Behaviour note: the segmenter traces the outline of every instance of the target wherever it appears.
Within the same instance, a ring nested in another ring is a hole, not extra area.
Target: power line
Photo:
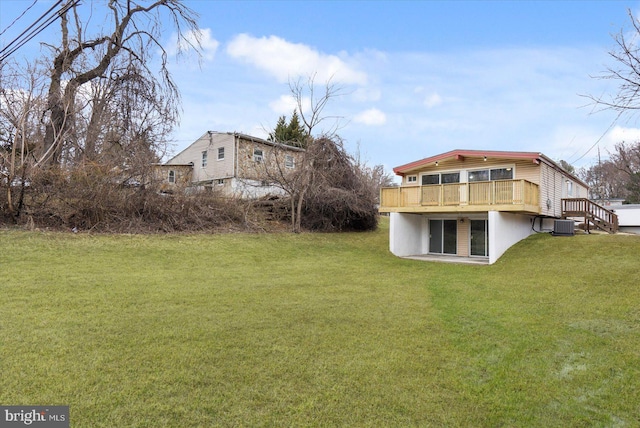
[[[584,154],[574,161],[573,162],[573,163],[577,162],[583,158],[596,146],[613,127],[617,122],[623,112],[619,112],[617,116],[612,122],[609,126],[604,132],[596,141]]]
[[[11,48],[14,43],[20,43],[23,36],[43,19],[48,19],[52,18],[46,16],[56,9],[59,4],[61,4],[63,0],[58,0],[57,2],[28,27],[19,35],[15,38],[3,48],[0,50],[0,54],[2,54]]]
[[[43,31],[55,21],[73,7],[79,4],[81,0],[75,0],[69,3],[60,10],[52,15],[47,17],[63,0],[59,0],[52,7],[26,29],[17,37],[0,51],[0,64],[11,55]],[[44,19],[44,22],[37,24]],[[34,29],[33,27],[37,25]],[[15,46],[10,47],[15,44]]]
[[[37,0],[33,0],[33,3],[24,11],[18,17],[14,19],[12,23],[8,25],[5,29],[0,32],[0,36],[1,36],[9,29],[20,19],[25,15],[25,13],[29,11],[37,2]]]

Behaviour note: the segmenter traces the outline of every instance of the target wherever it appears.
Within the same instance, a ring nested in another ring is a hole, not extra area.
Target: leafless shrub
[[[357,231],[372,230],[377,227],[378,217],[377,209],[378,187],[367,175],[367,171],[352,158],[345,150],[340,140],[325,138],[316,139],[309,145],[307,152],[313,160],[313,174],[302,209],[301,222],[304,228],[321,231],[340,231],[353,230]]]
[[[53,169],[45,170],[34,176],[25,188],[24,208],[18,221],[6,215],[3,208],[0,221],[6,224],[32,225],[41,228],[99,232],[122,233],[184,232],[226,230],[263,230],[262,219],[250,202],[223,197],[215,192],[204,192],[191,195],[185,194],[166,195],[159,193],[154,183],[142,184],[122,181],[123,174],[100,165],[85,166],[65,172]],[[0,199],[0,208],[7,202]]]

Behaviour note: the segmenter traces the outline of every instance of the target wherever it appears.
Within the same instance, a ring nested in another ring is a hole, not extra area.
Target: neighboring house
[[[284,172],[294,171],[299,162],[303,149],[272,142],[240,133],[208,131],[193,143],[157,169],[163,178],[163,187],[167,190],[180,185],[182,183],[178,177],[188,177],[188,187],[200,189],[216,189],[227,195],[246,197],[260,197],[265,195],[282,193],[281,189],[273,185],[273,181],[269,175],[279,170]]]
[[[390,249],[393,254],[404,257],[428,254],[450,255],[483,259],[493,264],[509,247],[533,233],[554,227],[554,220],[568,217],[567,204],[578,201],[586,204],[573,209],[590,210],[587,185],[574,175],[561,168],[558,164],[541,153],[496,151],[454,150],[394,168],[394,172],[403,178],[399,187],[381,189],[380,212],[390,213]]]
[[[619,231],[629,233],[640,234],[640,204],[632,204],[624,205],[620,204],[613,207],[612,208],[618,216],[619,222]]]

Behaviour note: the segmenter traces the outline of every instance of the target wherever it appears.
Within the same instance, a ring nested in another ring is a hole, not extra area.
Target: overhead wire
[[[9,49],[16,43],[20,43],[23,36],[35,26],[42,20],[46,18],[48,20],[52,16],[46,17],[54,11],[57,6],[61,4],[63,0],[59,0],[44,13],[34,22],[21,33],[5,46],[0,50],[0,55],[7,51]]]
[[[0,32],[0,36],[1,36],[9,29],[29,11],[37,2],[37,0],[33,0],[32,4],[16,18],[14,19],[12,23],[8,25],[5,29]]]
[[[19,35],[0,51],[0,63],[1,63],[23,46],[43,31],[71,8],[79,4],[81,0],[74,0],[70,2],[60,10],[51,15],[49,14],[64,0],[58,0],[53,6]],[[38,25],[37,24],[44,19],[44,21]]]
[[[578,158],[573,161],[573,163],[577,162],[586,156],[595,146],[599,144],[606,135],[614,126],[617,122],[620,117],[623,113],[624,112],[619,112],[615,119],[613,120],[609,126],[604,132],[587,151]]]

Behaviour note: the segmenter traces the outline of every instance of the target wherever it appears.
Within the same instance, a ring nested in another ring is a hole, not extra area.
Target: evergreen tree
[[[268,141],[279,142],[284,142],[286,139],[287,129],[286,116],[283,115],[279,117],[276,127],[273,132],[269,133]]]
[[[300,122],[299,117],[296,110],[294,110],[290,121],[287,128],[287,135],[288,139],[291,143],[289,144],[300,147],[305,147],[308,134],[304,126]]]
[[[306,147],[306,143],[308,134],[304,126],[300,122],[297,110],[294,110],[290,120],[287,124],[286,116],[280,116],[273,132],[269,134],[268,140],[271,141],[293,146],[298,147]]]

